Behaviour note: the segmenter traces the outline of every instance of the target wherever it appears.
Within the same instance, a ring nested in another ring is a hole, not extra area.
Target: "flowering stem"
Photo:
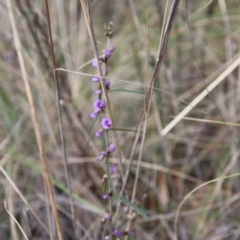
[[[109,99],[107,94],[106,87],[103,81],[104,77],[103,72],[100,65],[99,56],[95,37],[91,19],[89,5],[84,0],[80,0],[84,15],[85,20],[90,38],[91,43],[95,58],[97,62],[97,68],[99,73],[101,86],[103,93],[104,98],[106,103],[106,109],[107,113],[110,117],[112,120],[112,113],[111,108],[109,103]],[[115,130],[113,133],[114,137],[117,147],[117,151],[119,162],[119,166],[122,179],[123,179],[124,175],[123,170],[122,157],[120,151],[120,146],[118,142],[117,132],[116,134]]]

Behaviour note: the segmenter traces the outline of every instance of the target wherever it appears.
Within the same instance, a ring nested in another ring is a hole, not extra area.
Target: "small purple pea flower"
[[[102,94],[102,90],[100,89],[99,89],[94,92],[97,94]]]
[[[100,82],[100,78],[96,76],[94,76],[93,78],[92,76],[92,81],[95,82]]]
[[[114,144],[110,144],[108,150],[109,153],[111,153],[116,150],[116,148]]]
[[[98,113],[94,112],[93,111],[90,115],[91,118],[96,119],[98,115]]]
[[[110,195],[109,197],[109,194],[104,194],[103,197],[103,199],[106,199],[104,200],[109,199]]]
[[[124,236],[124,233],[120,231],[117,229],[116,229],[113,231],[113,235],[116,237],[120,237]]]
[[[105,52],[105,58],[107,59],[111,57],[111,50],[110,49],[106,49]]]
[[[112,165],[111,163],[110,170],[111,175],[115,174],[116,172],[116,167],[113,163]]]
[[[107,152],[103,151],[102,150],[101,154],[104,158],[105,157],[107,156]]]
[[[96,131],[95,134],[96,137],[100,137],[103,136],[103,131],[101,129],[100,131]]]
[[[97,61],[98,60],[94,59],[92,61],[92,66],[95,68],[97,68]]]
[[[103,162],[103,161],[107,155],[107,152],[103,151],[101,152],[101,156],[96,159],[98,162]]]
[[[99,99],[95,101],[94,104],[95,111],[98,112],[102,111],[105,107],[105,103],[104,100],[100,99]]]
[[[111,119],[109,118],[103,118],[101,122],[102,127],[107,130],[111,128],[109,127],[111,127],[113,123]]]

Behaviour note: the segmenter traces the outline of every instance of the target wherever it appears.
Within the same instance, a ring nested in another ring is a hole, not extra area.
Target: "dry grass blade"
[[[24,196],[23,196],[21,192],[15,184],[7,173],[0,164],[0,170],[11,185],[20,197],[24,203],[28,208],[33,215],[36,219],[46,232],[50,235],[50,233],[46,226],[45,225],[37,215],[30,205],[28,203]]]
[[[157,77],[160,70],[161,65],[166,49],[172,26],[175,18],[180,0],[174,0],[172,3],[171,8],[169,12],[168,19],[166,25],[166,27],[161,30],[164,32],[163,35],[162,40],[160,40],[161,46],[157,57],[156,66],[155,66],[151,82],[150,86],[153,87],[155,86]],[[147,116],[149,111],[150,105],[150,100],[152,95],[153,89],[154,88],[151,88],[148,93],[147,97],[146,98],[146,108]]]
[[[17,220],[9,210],[8,210],[6,201],[4,201],[4,206],[6,211],[16,224],[22,233],[24,237],[24,238],[28,240],[27,236]]]
[[[161,135],[164,136],[178,123],[201,101],[216,87],[234,70],[240,65],[240,57],[238,57],[221,75],[217,78],[204,90],[182,111],[162,130]]]
[[[176,213],[174,221],[174,232],[175,236],[174,240],[177,240],[177,228],[178,220],[180,212],[181,209],[184,204],[191,195],[201,188],[208,185],[209,184],[220,181],[227,179],[236,177],[240,176],[240,173],[236,173],[238,174],[234,174],[218,178],[208,181],[202,184],[195,188],[190,192],[186,195],[179,205],[176,211]]]
[[[41,135],[40,130],[40,126],[38,120],[34,102],[32,93],[26,69],[22,52],[22,48],[21,43],[16,26],[13,11],[11,0],[6,0],[6,2],[8,9],[9,17],[13,33],[13,37],[16,50],[21,70],[22,77],[24,82],[26,93],[28,100],[29,103],[32,120],[34,127],[35,134],[39,151],[39,153],[43,169],[43,175],[45,186],[45,191],[49,193],[47,194],[50,199],[51,204],[57,229],[58,237],[61,240],[63,240],[61,228],[55,201],[54,199],[52,186],[50,178],[49,170],[47,161],[45,155],[42,138]],[[52,238],[51,234],[50,232],[50,237]]]

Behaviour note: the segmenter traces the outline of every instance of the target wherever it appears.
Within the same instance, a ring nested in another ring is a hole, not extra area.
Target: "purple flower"
[[[113,123],[111,119],[109,118],[103,118],[101,122],[102,127],[107,130],[111,127]]]
[[[105,58],[107,59],[111,57],[111,50],[110,49],[106,49],[105,52]]]
[[[109,197],[109,194],[104,194],[103,197],[103,199],[106,199],[104,200],[109,199],[110,195]]]
[[[108,149],[109,153],[111,153],[116,150],[116,148],[114,144],[110,144]]]
[[[92,66],[95,68],[97,68],[97,61],[98,60],[94,59],[92,61]]]
[[[100,80],[100,78],[96,76],[94,76],[93,78],[92,76],[92,81],[95,82],[99,82]]]
[[[113,231],[113,235],[117,237],[121,237],[124,236],[124,233],[120,231],[117,229],[116,229]]]
[[[105,84],[106,88],[106,90],[110,90],[110,86],[111,84],[109,80],[106,80]]]
[[[103,136],[103,131],[101,129],[100,131],[96,131],[95,134],[96,137],[100,137]]]
[[[104,162],[103,161],[107,155],[107,152],[103,151],[101,152],[101,156],[96,159],[96,161],[100,162]]]
[[[98,115],[98,113],[94,112],[93,111],[90,115],[91,118],[95,119]]]
[[[104,151],[102,151],[101,154],[104,158],[105,157],[107,156],[107,153]]]
[[[94,106],[96,112],[98,112],[104,109],[105,108],[105,104],[104,100],[100,99],[99,99],[95,101]]]
[[[116,167],[113,163],[112,165],[111,163],[110,170],[111,175],[115,174],[116,172]]]
[[[101,91],[103,90],[99,89],[94,92],[97,94],[101,94],[103,92]]]

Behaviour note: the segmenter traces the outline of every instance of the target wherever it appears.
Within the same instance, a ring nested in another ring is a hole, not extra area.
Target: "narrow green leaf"
[[[112,130],[119,131],[132,132],[138,132],[138,131],[134,129],[122,128],[114,128],[114,127],[109,130]],[[142,134],[142,131],[141,132]]]
[[[144,211],[129,201],[123,197],[118,197],[122,202],[131,207],[143,217],[144,219],[149,220],[149,218]]]
[[[132,208],[141,215],[144,219],[149,220],[149,219],[145,212],[141,209],[123,197],[118,196],[118,195],[115,189],[111,176],[109,162],[108,158],[106,158],[106,167],[108,179],[114,195],[116,197],[122,202]]]
[[[108,93],[115,92],[122,92],[131,93],[143,96],[144,98],[145,96],[146,95],[140,92],[137,92],[132,90],[120,89],[115,89],[113,90],[109,90]]]

